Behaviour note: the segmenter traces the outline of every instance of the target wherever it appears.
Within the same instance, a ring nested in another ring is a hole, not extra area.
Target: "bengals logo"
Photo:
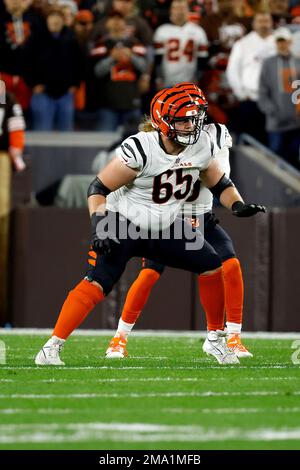
[[[20,21],[21,28],[16,28],[14,22],[9,22],[11,23],[6,23],[6,35],[9,43],[15,47],[23,45],[27,40],[29,37],[31,33],[30,23],[26,22],[21,23]]]

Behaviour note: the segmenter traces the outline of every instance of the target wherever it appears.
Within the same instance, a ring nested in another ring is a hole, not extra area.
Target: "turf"
[[[67,365],[63,368],[34,367],[33,358],[45,340],[45,336],[29,335],[1,335],[0,339],[5,342],[7,350],[7,365],[0,365],[0,449],[220,449],[300,449],[300,367],[292,363],[292,340],[249,339],[244,342],[255,355],[253,359],[244,359],[239,366],[219,366],[215,360],[204,355],[201,350],[202,340],[188,337],[130,337],[128,349],[130,357],[123,360],[106,360],[102,357],[110,337],[88,336],[74,336],[68,341],[62,356]]]

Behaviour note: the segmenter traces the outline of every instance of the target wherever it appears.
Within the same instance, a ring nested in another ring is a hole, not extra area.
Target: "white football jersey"
[[[217,150],[215,156],[221,168],[228,178],[230,175],[229,148],[232,148],[232,139],[226,126],[222,124],[209,124],[204,126],[204,128],[211,136],[217,147]],[[189,217],[193,215],[196,216],[200,216],[212,210],[213,202],[213,196],[210,190],[205,187],[201,182],[195,186],[193,192],[184,205],[182,209],[183,215]]]
[[[172,86],[180,82],[196,80],[197,62],[198,57],[208,57],[208,42],[206,34],[203,28],[191,22],[187,22],[182,26],[178,26],[170,23],[161,25],[156,31],[154,35],[154,43],[156,54],[163,56],[162,63],[162,72],[165,86]]]
[[[125,186],[107,196],[107,209],[121,214],[144,230],[159,231],[167,228],[172,224],[179,213],[185,201],[192,193],[194,184],[199,178],[199,172],[207,168],[219,149],[217,142],[217,136],[204,127],[198,141],[194,145],[188,146],[177,156],[167,154],[160,144],[160,139],[158,131],[148,132],[140,132],[126,139],[116,150],[117,157],[130,168],[138,170],[137,176],[131,184]]]

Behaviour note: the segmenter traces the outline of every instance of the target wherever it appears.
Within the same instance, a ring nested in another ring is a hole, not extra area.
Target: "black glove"
[[[91,218],[92,230],[92,234],[91,245],[93,250],[97,253],[103,255],[107,255],[111,252],[112,240],[117,241],[116,236],[105,230],[101,231],[97,230],[97,225],[106,218],[108,214],[107,215],[107,211],[105,214],[100,214],[94,213]]]
[[[254,215],[259,212],[266,212],[267,210],[265,206],[254,204],[244,204],[244,203],[240,201],[236,201],[232,206],[232,214],[238,217],[249,217]]]

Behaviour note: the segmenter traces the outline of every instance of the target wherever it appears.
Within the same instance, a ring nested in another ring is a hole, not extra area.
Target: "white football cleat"
[[[251,358],[254,356],[253,355],[242,343],[240,334],[233,333],[228,335],[227,342],[227,347],[231,349],[235,353],[237,357],[242,358]]]
[[[118,336],[113,337],[109,344],[105,357],[111,359],[117,358],[120,359],[125,357],[129,355],[128,354],[126,348],[127,339],[122,335],[118,335]]]
[[[226,340],[226,336],[224,332],[220,331],[209,331],[206,339],[203,345],[203,351],[208,355],[214,356],[220,364],[238,364],[239,360],[234,351],[227,347]]]
[[[35,365],[51,365],[62,366],[66,364],[60,359],[59,355],[66,341],[55,336],[50,338],[39,352],[35,358]]]

